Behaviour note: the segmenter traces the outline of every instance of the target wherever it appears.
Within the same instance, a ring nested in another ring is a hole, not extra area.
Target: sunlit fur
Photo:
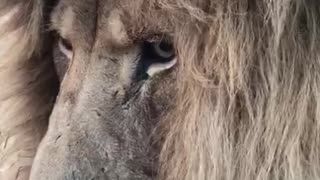
[[[43,40],[42,31],[43,25],[42,5],[41,0],[33,1],[24,1],[17,4],[10,0],[1,0],[0,5],[0,34],[0,180],[24,180],[28,179],[29,173],[34,155],[37,147],[46,129],[48,116],[52,106],[53,98],[49,95],[53,92],[52,88],[55,81],[52,79],[53,75],[53,66],[47,60],[46,51],[41,44]]]
[[[303,180],[311,180],[320,179],[320,26],[320,1],[314,0],[148,0],[150,6],[157,5],[157,10],[162,9],[171,18],[174,29],[173,36],[179,62],[179,71],[177,101],[176,107],[160,128],[164,140],[160,157],[159,180],[200,180],[204,179],[225,180]],[[40,48],[42,38],[40,34],[42,20],[40,0],[26,0],[18,5],[24,8],[19,11],[20,16],[12,16],[8,22],[15,25],[0,36],[0,45],[4,38],[9,38],[10,49],[4,53],[0,51],[0,179],[15,179],[22,170],[25,174],[18,177],[26,180],[31,160],[42,133],[46,129],[45,122],[51,104],[47,83],[51,84],[49,72],[43,73],[49,68],[47,61],[41,61],[44,54]],[[0,4],[0,15],[6,14],[16,1],[2,0]],[[31,16],[23,16],[24,11],[32,12]],[[16,33],[12,38],[10,33]],[[24,6],[31,5],[29,9]]]

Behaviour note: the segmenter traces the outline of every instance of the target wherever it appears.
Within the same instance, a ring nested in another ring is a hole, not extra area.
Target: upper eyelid
[[[150,35],[144,40],[151,43],[162,41],[164,37],[163,35]]]
[[[63,34],[61,30],[59,29],[61,28],[57,28],[54,26],[49,26],[51,27],[51,31],[54,31],[56,35],[57,38],[60,38],[70,41],[70,35],[66,34]]]
[[[68,39],[68,36],[67,35],[62,33],[61,29],[58,27],[60,26],[54,23],[50,23],[50,25],[48,27],[49,31],[54,32],[55,36],[58,38]]]
[[[174,39],[170,36],[165,34],[150,34],[152,35],[143,36],[142,34],[142,38],[139,39],[133,42],[138,43],[146,42],[151,43],[155,43],[164,42],[162,41],[169,43],[169,44],[173,44],[173,40],[171,39]]]

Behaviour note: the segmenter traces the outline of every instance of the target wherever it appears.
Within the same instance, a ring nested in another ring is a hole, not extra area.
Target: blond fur
[[[161,166],[159,180],[200,180],[204,179],[225,180],[320,180],[320,18],[320,3],[316,0],[181,0],[148,0],[149,3],[166,12],[175,27],[173,35],[179,61],[177,105],[165,123],[163,148],[160,157]],[[34,152],[43,133],[39,127],[46,118],[50,108],[44,105],[49,102],[42,90],[49,77],[40,75],[47,66],[44,60],[40,62],[36,52],[42,42],[38,39],[40,19],[39,1],[35,1],[32,18],[25,21],[8,34],[2,35],[0,39],[5,37],[10,39],[12,48],[0,57],[0,82],[3,82],[0,91],[0,179],[4,178],[10,180],[16,178],[22,170],[29,168]],[[20,175],[22,180],[28,177]],[[19,42],[14,39],[20,37]],[[10,37],[11,32],[16,34]]]
[[[1,84],[0,93],[0,180],[27,180],[36,149],[41,138],[46,130],[48,114],[51,109],[49,94],[48,85],[52,76],[52,69],[41,53],[41,31],[40,26],[42,22],[42,4],[40,0],[38,1],[29,1],[10,7],[10,1],[5,1],[0,3],[0,12],[4,12],[0,18],[0,80]]]
[[[181,18],[176,28],[175,40],[180,61],[180,73],[177,87],[179,87],[177,107],[174,111],[173,116],[166,122],[167,130],[165,136],[165,141],[161,155],[162,166],[160,179],[175,180],[198,180],[202,179],[223,180],[313,180],[320,179],[320,72],[320,1],[296,0],[224,1],[215,0],[209,1],[203,0],[193,1],[179,0],[170,2],[163,0],[162,7],[173,14],[178,14]]]

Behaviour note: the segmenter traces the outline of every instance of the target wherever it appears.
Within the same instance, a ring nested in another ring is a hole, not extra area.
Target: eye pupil
[[[154,50],[157,56],[163,59],[171,59],[174,55],[173,45],[172,44],[165,41],[161,41],[157,43],[153,43]]]
[[[72,51],[72,44],[67,40],[63,38],[61,40],[62,45],[63,45],[67,50]]]
[[[159,45],[158,45],[161,50],[165,52],[172,52],[173,48],[172,44],[171,44],[164,42],[160,42]]]

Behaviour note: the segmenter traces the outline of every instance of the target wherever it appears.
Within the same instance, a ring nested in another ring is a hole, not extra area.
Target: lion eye
[[[171,58],[174,56],[174,52],[173,45],[169,43],[164,41],[159,41],[161,42],[154,43],[152,44],[155,52],[159,57],[164,58],[166,59]]]
[[[144,72],[150,77],[160,72],[171,68],[177,63],[177,59],[175,56],[175,50],[173,44],[167,41],[163,40],[155,42],[144,42],[142,56],[142,61]]]
[[[61,52],[67,56],[67,58],[72,59],[73,53],[73,48],[71,43],[67,40],[63,38],[60,38],[59,43],[59,47],[61,51]]]

